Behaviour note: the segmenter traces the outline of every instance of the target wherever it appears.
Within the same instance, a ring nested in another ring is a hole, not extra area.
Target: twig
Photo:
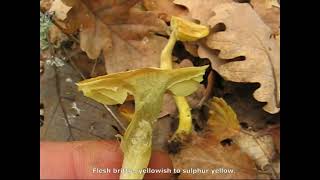
[[[104,106],[111,115],[116,121],[121,128],[123,132],[124,131],[127,129],[123,126],[122,122],[116,117],[116,116],[110,108],[106,105],[104,105]]]
[[[101,58],[97,58],[96,60],[95,58],[95,62],[90,74],[90,77],[93,77],[96,67],[97,64],[100,59]]]
[[[80,75],[82,79],[83,80],[87,79],[78,68],[75,63],[74,63],[72,58],[68,59],[71,61],[69,61],[71,65]]]
[[[61,107],[64,117],[65,120],[69,131],[69,136],[67,140],[69,140],[71,137],[71,140],[75,140],[75,139],[72,133],[70,122],[66,113],[65,107],[64,106],[62,102],[60,87],[60,78],[59,76],[57,67],[54,64],[53,68],[54,68],[56,83],[56,90],[58,98],[58,101]],[[55,53],[55,50],[54,50],[52,45],[50,41],[48,41],[49,51],[50,49],[50,54],[52,57]]]
[[[73,68],[75,70],[79,73],[82,79],[83,80],[87,79],[86,78],[78,68],[74,62],[72,57],[74,56],[69,56],[65,49],[63,47],[62,49],[64,53],[64,56],[67,57],[67,60]]]

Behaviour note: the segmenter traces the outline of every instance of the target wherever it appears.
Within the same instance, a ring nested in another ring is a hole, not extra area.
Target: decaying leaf
[[[231,107],[221,98],[213,97],[210,108],[210,115],[207,125],[208,123],[208,128],[213,131],[214,134],[218,141],[221,141],[228,138],[231,138],[237,135],[240,131],[240,127],[239,122],[237,118],[237,116]]]
[[[44,65],[45,68],[44,73],[41,77],[40,86],[41,92],[40,96],[44,109],[44,124],[40,129],[40,140],[62,141],[89,140],[115,139],[115,135],[119,133],[111,126],[121,129],[103,106],[84,96],[79,92],[77,90],[75,83],[81,79],[80,75],[66,62],[61,60],[61,63],[55,63],[60,66],[55,67],[55,64],[47,61]]]
[[[147,67],[159,67],[159,55],[167,40],[162,37],[154,35],[155,32],[162,34],[166,34],[167,26],[155,13],[149,11],[145,11],[133,6],[140,0],[128,1],[92,1],[68,0],[64,0],[65,4],[72,6],[72,9],[69,11],[68,16],[63,22],[65,26],[65,30],[70,33],[74,33],[76,30],[80,30],[80,46],[82,50],[86,52],[91,59],[96,59],[103,50],[106,68],[108,73],[123,71]],[[122,67],[118,65],[122,63]]]
[[[186,10],[180,6],[177,5],[173,3],[173,0],[144,0],[144,6],[147,10],[152,11],[158,14],[158,16],[159,16],[166,21],[169,22],[171,18],[171,16],[182,16],[186,15]]]

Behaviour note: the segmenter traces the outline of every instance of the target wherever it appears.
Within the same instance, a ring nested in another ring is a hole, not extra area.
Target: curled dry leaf
[[[262,170],[266,170],[267,166],[270,166],[274,155],[275,155],[274,143],[273,142],[272,136],[268,135],[260,136],[257,135],[259,134],[252,131],[248,133],[241,132],[238,136],[234,138],[235,143],[240,147],[242,151],[247,153],[255,162],[258,168]]]
[[[159,16],[166,21],[169,22],[171,18],[171,16],[182,16],[186,15],[187,11],[184,8],[173,3],[173,0],[144,0],[143,3],[144,6],[147,10],[155,12]]]
[[[127,1],[90,1],[86,0],[82,1],[78,0],[64,0],[65,4],[72,7],[68,14],[68,17],[63,21],[66,32],[73,33],[80,29],[80,46],[82,50],[86,52],[91,59],[96,59],[103,50],[105,62],[107,72],[110,73],[135,69],[146,67],[159,67],[160,53],[167,41],[165,38],[153,34],[156,32],[161,34],[165,34],[167,29],[165,22],[158,18],[156,14],[152,12],[142,10],[135,6],[139,0]]]

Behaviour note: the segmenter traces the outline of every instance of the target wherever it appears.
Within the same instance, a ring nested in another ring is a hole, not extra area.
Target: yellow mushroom
[[[121,141],[121,147],[124,154],[122,169],[126,169],[129,171],[122,171],[120,175],[120,179],[143,179],[144,175],[142,170],[147,167],[151,156],[152,134],[153,125],[157,118],[160,112],[165,91],[170,90],[174,95],[181,96],[185,96],[191,94],[198,88],[199,82],[202,82],[205,69],[209,66],[204,66],[200,67],[192,67],[176,69],[172,70],[173,69],[146,68],[124,72],[107,75],[85,80],[77,83],[79,90],[83,92],[85,96],[87,96],[103,104],[110,105],[125,103],[124,102],[129,93],[134,96],[135,104],[135,113]]]
[[[175,44],[177,40],[182,41],[195,41],[208,35],[209,33],[209,28],[205,26],[194,23],[178,17],[172,16],[170,24],[171,32],[169,40],[166,46],[163,50],[161,54],[161,62],[160,67],[163,69],[172,69],[172,52]],[[183,134],[190,134],[192,130],[192,123],[191,110],[185,97],[181,96],[175,96],[174,98],[179,111],[179,124],[174,136],[172,137],[174,138]]]

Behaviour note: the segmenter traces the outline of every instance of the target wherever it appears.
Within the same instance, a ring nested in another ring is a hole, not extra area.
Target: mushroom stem
[[[192,127],[191,109],[185,97],[181,96],[174,96],[175,102],[179,111],[179,124],[178,128],[174,134],[173,138],[177,137],[181,134],[186,134],[186,135],[191,133]],[[161,53],[161,59],[160,68],[163,69],[173,69],[172,62],[172,52],[175,44],[177,40],[175,31],[171,32],[169,40],[167,44]]]
[[[191,109],[185,97],[181,96],[175,96],[174,98],[178,108],[179,112],[179,124],[174,136],[175,137],[180,134],[190,134],[192,129],[192,122]]]
[[[208,35],[209,33],[209,28],[205,26],[196,24],[190,21],[188,21],[178,17],[172,16],[171,21],[171,28],[172,32],[171,32],[169,40],[166,46],[161,53],[161,63],[160,65],[161,69],[172,69],[172,52],[175,44],[177,40],[184,41],[195,41]],[[181,96],[174,96],[177,107],[179,111],[179,125],[172,139],[174,139],[183,134],[187,135],[191,133],[192,129],[192,124],[191,109],[185,97]]]
[[[161,58],[160,68],[163,69],[172,69],[172,52],[177,39],[176,40],[175,34],[173,31],[170,36],[169,40],[164,49],[162,50],[160,60]]]

